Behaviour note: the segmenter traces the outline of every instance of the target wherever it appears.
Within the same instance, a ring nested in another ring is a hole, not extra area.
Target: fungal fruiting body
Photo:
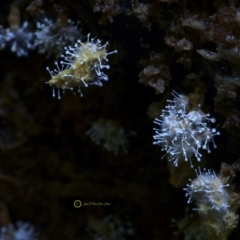
[[[62,54],[62,50],[65,46],[76,42],[77,40],[78,39],[83,37],[81,31],[82,30],[77,27],[80,25],[80,22],[75,23],[70,19],[65,20],[67,21],[62,21],[59,19],[58,21],[54,21],[48,18],[45,18],[38,22],[37,22],[36,26],[37,30],[36,29],[35,36],[34,45],[38,48],[38,52],[42,54],[47,54],[47,56],[54,55],[58,58]]]
[[[90,34],[88,34],[86,43],[82,43],[79,39],[73,48],[72,46],[65,47],[65,53],[66,54],[62,55],[63,60],[59,64],[55,62],[56,68],[52,70],[47,69],[51,75],[52,79],[48,82],[53,88],[53,96],[55,96],[55,88],[59,89],[58,90],[58,97],[60,100],[60,89],[64,90],[67,89],[73,90],[76,86],[80,94],[82,97],[81,86],[87,86],[92,84],[102,86],[102,80],[107,81],[109,77],[101,70],[110,68],[110,66],[106,64],[108,61],[107,57],[111,54],[116,53],[118,51],[107,52],[106,47],[108,43],[102,45],[100,40],[90,39]]]
[[[179,94],[173,91],[174,100],[168,100],[169,104],[165,108],[160,116],[160,119],[156,118],[154,122],[160,128],[154,128],[155,132],[153,144],[157,144],[162,147],[162,151],[166,151],[169,161],[174,163],[175,166],[178,166],[179,161],[183,160],[187,161],[189,160],[192,168],[193,166],[191,159],[193,155],[200,162],[202,155],[199,151],[201,148],[205,150],[209,153],[211,152],[209,148],[209,142],[212,141],[215,149],[217,147],[213,140],[213,136],[221,134],[214,128],[210,128],[209,125],[215,122],[215,118],[210,118],[210,114],[206,114],[200,109],[200,105],[197,106],[196,109],[189,110],[189,99],[186,95]]]
[[[197,202],[198,207],[198,211],[202,214],[205,214],[210,211],[211,212],[216,211],[221,212],[225,212],[229,206],[228,203],[228,194],[226,190],[225,189],[230,185],[226,184],[223,184],[220,178],[216,176],[215,172],[214,171],[206,170],[204,169],[202,173],[199,168],[199,172],[196,171],[197,175],[197,177],[194,181],[190,180],[192,184],[188,184],[186,188],[183,189],[187,192],[185,196],[189,197],[188,202],[189,204],[194,198]]]
[[[124,129],[118,124],[115,121],[111,120],[106,120],[101,118],[97,121],[92,123],[92,127],[86,132],[86,135],[89,135],[92,141],[98,145],[103,145],[103,146],[107,151],[115,153],[113,154],[117,156],[119,151],[122,147],[123,152],[126,154],[129,146],[129,142],[128,137],[137,134],[133,131],[129,132],[131,133],[126,133]]]
[[[22,25],[21,27],[16,27],[12,29],[4,29],[1,25],[0,28],[0,50],[5,48],[6,47],[10,47],[11,52],[15,52],[18,57],[26,56],[24,57],[28,56],[28,52],[34,49],[35,47],[33,43],[34,38],[34,34],[30,31],[29,26],[29,24],[26,20]]]
[[[236,227],[238,222],[238,217],[236,211],[239,206],[239,195],[233,192],[233,187],[231,183],[225,182],[221,175],[217,176],[214,171],[206,170],[205,169],[201,172],[200,168],[198,172],[196,169],[197,174],[197,178],[194,180],[189,180],[192,182],[184,189],[186,192],[186,197],[188,197],[188,203],[195,199],[197,206],[197,210],[202,220],[202,222],[206,227],[208,233],[209,239],[225,240],[232,230],[232,229]]]

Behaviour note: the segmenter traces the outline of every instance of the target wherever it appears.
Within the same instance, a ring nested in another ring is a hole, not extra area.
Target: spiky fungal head
[[[200,171],[196,171],[198,177],[194,180],[190,180],[192,184],[188,184],[186,188],[183,189],[186,191],[186,196],[189,197],[188,203],[190,203],[194,198],[197,202],[199,212],[203,213],[203,214],[209,211],[223,211],[221,212],[227,211],[228,205],[228,194],[226,190],[226,188],[230,185],[226,184],[223,184],[220,178],[216,176],[215,172],[214,171],[206,170],[204,169],[202,173],[200,169],[198,170]]]
[[[205,169],[201,172],[200,167],[196,172],[198,177],[194,180],[190,180],[190,182],[184,190],[186,191],[186,197],[188,197],[188,204],[193,200],[195,200],[197,206],[197,210],[201,218],[202,222],[206,227],[209,239],[226,240],[228,236],[231,232],[237,225],[238,221],[238,216],[236,213],[237,208],[240,206],[240,196],[234,190],[234,186],[230,181],[226,183],[221,170],[220,174],[216,175],[214,171]]]
[[[102,86],[102,80],[107,81],[108,79],[107,75],[101,70],[104,69],[108,69],[111,67],[105,63],[109,62],[107,58],[109,55],[117,52],[116,50],[112,52],[107,52],[106,47],[108,43],[102,45],[100,40],[90,39],[90,34],[88,34],[87,41],[86,43],[82,43],[79,39],[73,47],[69,46],[65,48],[65,54],[61,56],[63,59],[60,64],[56,63],[56,68],[52,71],[47,68],[52,78],[48,83],[53,87],[53,96],[55,96],[55,88],[64,90],[67,89],[73,90],[76,86],[81,96],[83,95],[80,89],[81,85],[86,87],[92,84]],[[58,98],[60,98],[60,91],[58,91]]]
[[[178,166],[179,161],[183,160],[187,161],[189,160],[192,168],[193,166],[191,159],[193,155],[199,162],[201,160],[202,154],[199,152],[201,148],[205,150],[210,154],[209,142],[212,141],[215,149],[218,146],[214,143],[213,136],[221,134],[214,128],[210,128],[209,124],[215,122],[215,118],[210,118],[210,114],[206,114],[200,109],[200,105],[196,106],[196,109],[189,110],[188,107],[189,101],[187,96],[180,94],[173,91],[174,100],[167,100],[170,104],[166,106],[161,115],[160,114],[160,119],[156,118],[154,122],[160,128],[154,128],[155,132],[153,144],[157,144],[162,147],[162,151],[166,151],[169,161],[174,163],[175,166]]]

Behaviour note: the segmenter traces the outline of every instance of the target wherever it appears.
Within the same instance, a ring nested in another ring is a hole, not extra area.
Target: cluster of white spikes
[[[153,144],[157,144],[162,147],[162,151],[166,151],[167,157],[168,155],[169,161],[173,162],[175,166],[178,166],[178,162],[181,160],[190,161],[191,167],[193,167],[191,159],[193,155],[200,162],[202,155],[198,150],[203,149],[209,153],[211,152],[209,148],[209,142],[212,141],[215,149],[218,146],[214,143],[213,136],[221,134],[214,128],[210,128],[209,124],[215,122],[215,118],[210,118],[210,114],[204,114],[201,110],[199,104],[195,110],[188,111],[189,100],[187,96],[177,93],[173,91],[174,100],[168,100],[169,104],[165,108],[160,116],[160,119],[156,118],[154,122],[160,128],[154,128],[155,132]]]
[[[197,178],[194,180],[189,180],[191,181],[184,190],[186,191],[186,197],[188,197],[188,203],[190,203],[193,199],[197,201],[198,208],[197,210],[201,212],[204,211],[205,213],[209,211],[226,212],[229,206],[228,202],[229,200],[229,196],[225,188],[229,186],[228,184],[223,184],[220,178],[216,175],[214,171],[206,170],[205,168],[202,173],[200,169],[200,167],[198,171],[196,169]]]
[[[59,64],[55,63],[56,67],[54,70],[50,70],[47,66],[47,69],[50,74],[52,78],[48,83],[53,87],[53,96],[55,96],[55,88],[60,88],[63,90],[67,89],[73,90],[76,86],[81,97],[83,95],[80,89],[82,85],[86,87],[92,85],[103,86],[102,81],[107,81],[108,77],[103,71],[104,69],[108,69],[111,67],[107,64],[108,60],[107,57],[112,54],[117,53],[117,50],[108,53],[106,49],[108,42],[102,45],[100,40],[94,38],[90,39],[90,33],[87,36],[87,42],[84,43],[79,40],[77,42],[74,46],[69,46],[65,47],[65,54],[61,55],[62,59]],[[60,98],[60,95],[57,96]]]

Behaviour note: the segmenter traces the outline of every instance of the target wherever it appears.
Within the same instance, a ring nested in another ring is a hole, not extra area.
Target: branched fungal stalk
[[[53,96],[55,96],[55,88],[59,89],[58,90],[58,97],[60,100],[60,89],[64,90],[67,89],[73,90],[76,86],[78,89],[78,91],[82,97],[81,86],[87,87],[92,84],[102,86],[102,80],[107,81],[108,79],[107,75],[101,70],[104,69],[108,69],[111,67],[105,63],[109,62],[107,58],[109,54],[117,53],[117,50],[110,52],[106,52],[106,47],[108,43],[101,45],[101,40],[90,39],[90,34],[88,34],[86,43],[82,43],[79,39],[73,47],[69,46],[65,48],[65,53],[66,54],[62,55],[63,60],[59,63],[55,63],[56,67],[54,70],[50,70],[47,66],[47,70],[48,70],[52,78],[48,83],[53,87]]]
[[[201,110],[199,104],[197,108],[190,111],[188,109],[189,100],[187,96],[177,93],[173,91],[174,100],[168,100],[169,104],[165,108],[160,116],[160,119],[156,118],[154,122],[155,124],[159,125],[159,128],[154,128],[155,132],[153,144],[157,144],[162,147],[162,151],[166,151],[166,153],[168,157],[170,162],[173,162],[175,166],[178,166],[178,162],[183,159],[190,162],[192,168],[193,166],[191,159],[192,155],[198,160],[196,161],[201,161],[202,154],[199,151],[201,148],[205,150],[209,153],[211,152],[209,148],[209,142],[212,141],[215,149],[218,146],[214,143],[213,136],[221,134],[214,128],[210,128],[208,123],[215,123],[215,118],[210,118],[210,114],[204,114]]]

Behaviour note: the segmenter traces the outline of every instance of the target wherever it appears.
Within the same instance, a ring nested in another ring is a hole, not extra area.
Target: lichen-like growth
[[[139,62],[144,68],[139,74],[139,82],[143,84],[144,85],[149,85],[149,86],[154,88],[156,94],[159,94],[164,92],[166,87],[168,86],[171,79],[171,76],[168,64],[164,63],[166,62],[166,58],[164,54],[160,54],[156,52],[152,52],[148,58],[147,59],[143,59]]]
[[[117,0],[91,0],[89,1],[93,6],[93,11],[96,12],[102,12],[102,16],[99,22],[99,24],[105,25],[106,24],[110,22],[113,22],[113,17],[121,13],[122,11],[121,6]]]
[[[55,88],[64,90],[67,89],[73,90],[76,86],[80,94],[82,97],[82,93],[80,89],[81,85],[83,85],[86,87],[91,84],[102,86],[102,80],[106,81],[109,78],[102,71],[102,69],[109,69],[110,65],[106,65],[108,55],[118,52],[116,50],[112,52],[107,53],[106,47],[108,43],[102,45],[100,40],[90,39],[90,34],[88,34],[86,43],[82,43],[79,39],[73,48],[72,46],[65,47],[65,55],[62,55],[63,60],[60,62],[61,66],[57,63],[55,63],[57,68],[51,71],[47,66],[47,69],[51,75],[52,79],[48,82],[53,88],[53,96],[55,96]],[[60,91],[58,91],[58,97],[60,100]]]

